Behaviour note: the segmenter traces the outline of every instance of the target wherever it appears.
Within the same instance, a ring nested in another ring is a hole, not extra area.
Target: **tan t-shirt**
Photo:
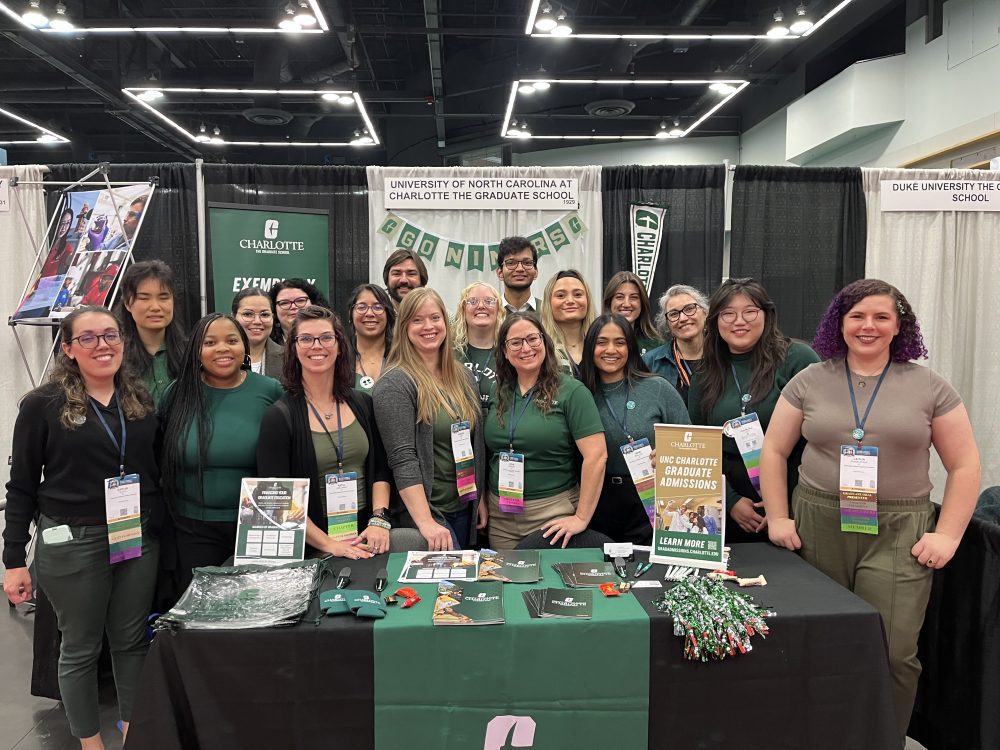
[[[917,497],[929,494],[932,488],[929,476],[929,454],[932,420],[950,411],[962,403],[961,397],[945,379],[929,368],[913,363],[892,363],[864,427],[865,435],[863,444],[877,447],[879,452],[878,493],[881,497]],[[782,390],[781,397],[803,412],[802,434],[807,440],[800,469],[800,478],[808,485],[824,492],[837,493],[839,486],[839,448],[845,444],[856,444],[851,435],[855,422],[843,359],[838,358],[811,365],[796,375]],[[852,375],[859,416],[863,417],[879,378]],[[859,380],[865,381],[866,387],[858,387]]]

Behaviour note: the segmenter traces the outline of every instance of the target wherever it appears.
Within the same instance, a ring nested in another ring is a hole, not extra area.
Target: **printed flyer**
[[[306,519],[309,485],[309,479],[267,478],[243,478],[241,485],[240,502],[234,564],[258,564],[273,565],[303,560],[305,551]]]

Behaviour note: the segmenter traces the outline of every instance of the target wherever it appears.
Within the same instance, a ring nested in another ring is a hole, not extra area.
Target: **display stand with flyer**
[[[75,182],[21,182],[15,177],[10,180],[12,202],[17,206],[36,253],[35,269],[25,282],[20,303],[9,319],[24,364],[33,385],[41,381],[51,362],[55,351],[55,341],[38,378],[32,370],[18,333],[18,326],[25,325],[56,327],[70,312],[82,305],[112,305],[118,294],[122,273],[132,259],[132,251],[158,181],[154,176],[146,182],[113,182],[109,181],[110,164],[104,163]],[[28,185],[60,188],[57,207],[50,220],[45,234],[36,238],[27,219],[17,188]],[[87,181],[100,174],[104,181]]]
[[[725,480],[722,469],[722,427],[656,424],[655,428],[656,458],[655,514],[652,546],[649,559],[657,563],[712,569],[722,567],[724,552],[723,543],[726,519],[725,504]]]
[[[273,478],[244,478],[241,483],[240,500],[234,560],[234,565],[251,564],[274,565],[303,560],[305,552],[306,524],[309,487],[309,479]]]

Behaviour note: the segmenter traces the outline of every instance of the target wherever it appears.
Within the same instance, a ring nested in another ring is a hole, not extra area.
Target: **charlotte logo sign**
[[[328,297],[329,263],[328,257],[329,211],[226,204],[209,204],[210,250],[215,310],[228,310],[233,295],[245,288],[258,287],[267,292],[274,283],[289,278],[303,278],[313,283]]]
[[[529,748],[534,746],[534,740],[536,725],[535,720],[528,716],[500,715],[493,718],[487,726],[483,750],[504,750],[509,747],[514,748]]]
[[[634,272],[643,282],[647,292],[650,292],[657,263],[667,208],[662,206],[634,203],[630,204],[630,218],[632,261]]]

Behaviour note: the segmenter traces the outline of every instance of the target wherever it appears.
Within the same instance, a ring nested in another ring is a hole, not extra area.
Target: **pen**
[[[650,562],[638,563],[634,576],[635,578],[639,578],[643,575],[652,567],[653,563]]]

